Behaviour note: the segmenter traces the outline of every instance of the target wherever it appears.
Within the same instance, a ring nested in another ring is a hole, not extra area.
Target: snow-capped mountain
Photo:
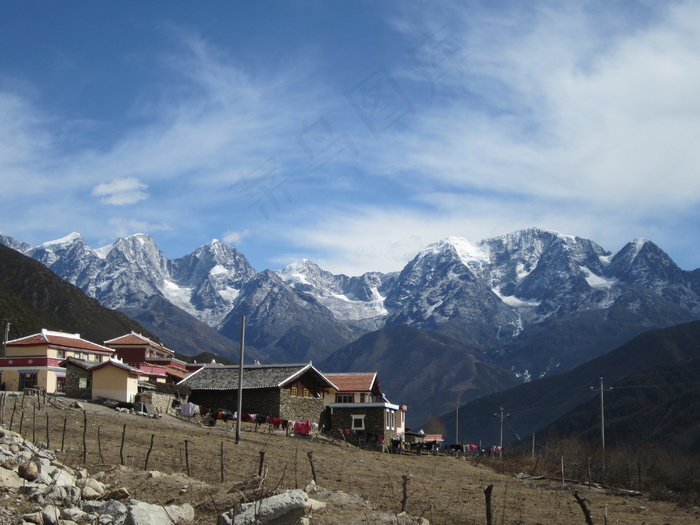
[[[371,329],[376,329],[381,326],[388,313],[384,306],[385,294],[392,281],[393,274],[387,275],[376,272],[366,273],[358,277],[350,277],[343,275],[335,275],[321,269],[318,265],[307,259],[303,259],[285,267],[277,272],[281,279],[293,288],[297,293],[311,295],[321,304],[330,310],[336,318],[356,322]]]
[[[138,315],[139,321],[155,333],[167,329],[167,315],[156,315],[153,309],[165,304],[176,307],[234,341],[238,341],[241,315],[246,315],[251,351],[259,358],[280,361],[320,359],[372,330],[401,324],[443,333],[462,342],[483,356],[527,378],[562,371],[608,351],[642,331],[700,318],[700,272],[684,272],[657,246],[648,240],[636,239],[613,255],[592,241],[545,230],[530,228],[474,243],[453,236],[425,248],[398,273],[386,274],[372,272],[356,277],[330,274],[309,260],[301,260],[276,271],[256,272],[238,250],[216,240],[179,259],[168,260],[148,235],[136,234],[99,249],[89,248],[78,233],[32,248],[0,235],[0,241],[44,263],[56,273],[108,306]],[[184,316],[178,316],[178,327],[182,329]]]

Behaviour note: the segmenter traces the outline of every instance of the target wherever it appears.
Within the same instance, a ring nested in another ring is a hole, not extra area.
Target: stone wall
[[[303,421],[310,420],[319,423],[324,407],[323,398],[299,397],[291,397],[288,389],[245,390],[242,402],[242,411],[251,414],[261,414],[272,417],[294,421]],[[237,390],[228,390],[226,391],[193,391],[190,397],[190,402],[214,409],[224,408],[234,413],[237,409]]]
[[[290,391],[283,388],[280,392],[280,410],[281,418],[293,421],[302,421],[311,420],[312,422],[319,423],[325,406],[322,398],[316,397],[294,397],[290,396]]]
[[[66,396],[74,398],[85,399],[91,399],[92,395],[91,386],[92,376],[92,372],[77,366],[73,366],[69,364],[66,368]],[[80,378],[87,380],[88,388],[80,388]]]
[[[156,414],[171,413],[171,409],[173,400],[175,399],[175,395],[156,392],[143,392],[138,395],[136,399],[145,404],[151,404]]]
[[[348,429],[352,429],[352,416],[364,415],[365,434],[369,435],[384,436],[385,442],[397,436],[396,430],[386,429],[386,407],[369,406],[365,407],[359,406],[352,407],[332,407],[331,422],[333,430]]]

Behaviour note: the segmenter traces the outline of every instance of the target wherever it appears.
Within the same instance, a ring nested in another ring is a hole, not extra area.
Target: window
[[[336,394],[335,398],[335,402],[338,403],[353,403],[355,397],[351,394]]]
[[[351,416],[352,420],[352,425],[351,429],[354,430],[365,430],[365,415],[353,415]]]
[[[306,388],[304,388],[303,391],[303,397],[310,397],[310,393],[308,389]]]
[[[291,387],[290,391],[290,395],[293,397],[296,397],[297,395],[297,387]]]
[[[79,378],[79,388],[82,389],[90,389],[91,387],[91,379],[89,378],[81,377],[83,378]]]
[[[386,410],[386,429],[389,430],[394,430],[396,425],[395,412],[391,410],[387,409]]]
[[[57,353],[58,358],[63,359],[65,359],[66,355],[66,354],[65,350],[58,350]]]

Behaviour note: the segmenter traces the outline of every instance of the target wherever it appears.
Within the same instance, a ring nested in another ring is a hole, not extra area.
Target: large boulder
[[[165,507],[135,500],[131,500],[128,506],[126,518],[123,525],[184,525],[193,522],[195,515],[193,507],[189,504],[185,504],[181,506],[173,505]]]
[[[308,500],[308,496],[302,489],[288,491],[254,502],[242,504],[219,516],[219,525],[261,525],[285,522],[292,522],[301,518],[305,515]]]

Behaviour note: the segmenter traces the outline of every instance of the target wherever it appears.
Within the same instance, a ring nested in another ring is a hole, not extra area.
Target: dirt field
[[[217,515],[241,501],[243,485],[259,473],[261,455],[264,451],[265,490],[303,488],[312,480],[312,473],[308,453],[312,452],[319,490],[357,494],[374,509],[392,513],[400,513],[402,496],[402,475],[410,475],[406,510],[409,514],[426,518],[433,524],[486,524],[484,487],[492,485],[493,524],[586,524],[585,518],[573,495],[575,489],[587,500],[594,524],[654,524],[700,523],[700,510],[638,497],[614,495],[610,491],[548,480],[518,479],[515,472],[499,474],[486,465],[447,456],[385,454],[361,450],[333,440],[303,437],[287,437],[283,431],[272,433],[248,423],[244,424],[241,443],[236,446],[234,429],[221,423],[212,428],[170,416],[154,419],[123,413],[97,404],[83,403],[84,411],[70,406],[71,400],[61,399],[53,406],[37,408],[35,402],[25,401],[21,434],[34,442],[46,442],[47,415],[49,447],[60,451],[59,460],[70,466],[84,466],[92,474],[104,472],[102,480],[113,488],[126,487],[134,498],[161,504],[191,504],[195,507],[198,523],[215,524]],[[311,523],[346,523],[368,511],[360,508],[341,512],[318,511],[311,515]],[[5,406],[4,420],[6,428],[10,424],[13,402],[9,401]],[[19,431],[21,407],[18,403],[11,430]],[[224,456],[222,483],[221,455],[222,447]]]

